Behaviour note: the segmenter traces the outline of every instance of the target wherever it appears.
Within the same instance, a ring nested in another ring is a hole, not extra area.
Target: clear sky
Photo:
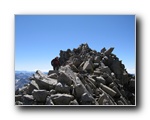
[[[135,73],[135,65],[136,61],[135,56],[135,15],[15,15],[15,70],[21,70],[34,71],[36,70],[47,71],[53,68],[50,63],[53,58],[59,55],[60,50],[64,50],[76,48],[82,43],[88,43],[90,48],[99,51],[104,47],[108,49],[111,47],[115,47],[113,53],[116,54],[125,66],[128,72]]]

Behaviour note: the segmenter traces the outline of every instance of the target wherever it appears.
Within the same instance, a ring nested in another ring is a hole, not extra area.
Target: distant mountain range
[[[34,71],[15,71],[15,90],[16,90],[23,87],[24,85],[29,83],[30,82],[29,78],[36,72]],[[43,72],[43,73],[47,74],[49,72]]]
[[[24,85],[29,83],[30,81],[29,82],[29,77],[33,75],[34,73],[34,72],[20,71],[15,71],[15,90],[16,90],[24,86]]]

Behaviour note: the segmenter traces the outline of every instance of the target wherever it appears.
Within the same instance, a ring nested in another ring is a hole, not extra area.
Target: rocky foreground
[[[60,61],[61,65],[58,71],[50,70],[47,75],[38,70],[30,78],[31,82],[23,87],[16,90],[15,93],[15,104],[18,105],[135,105],[135,78],[126,71],[125,67],[116,55],[112,53],[114,47],[107,50],[104,48],[99,52],[96,51],[89,48],[88,44],[82,44],[76,49],[64,51],[60,50]]]

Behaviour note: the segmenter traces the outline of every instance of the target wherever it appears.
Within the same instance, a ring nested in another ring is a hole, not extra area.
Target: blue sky
[[[59,56],[60,50],[64,50],[76,48],[82,43],[88,43],[90,48],[99,51],[104,47],[107,49],[111,47],[115,47],[113,53],[116,54],[125,66],[129,73],[135,73],[135,60],[136,62],[135,55],[135,15],[15,15],[15,70],[22,70],[33,71],[37,70],[46,71],[52,69],[50,62],[55,56]]]

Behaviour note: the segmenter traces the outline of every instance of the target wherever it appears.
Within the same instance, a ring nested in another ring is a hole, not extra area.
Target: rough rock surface
[[[58,71],[50,70],[47,75],[38,70],[30,78],[31,82],[23,87],[16,90],[15,93],[15,104],[18,105],[135,105],[135,77],[130,74],[126,71],[125,66],[122,62],[116,55],[112,53],[114,49],[113,46],[109,49],[104,48],[98,52],[89,48],[88,44],[81,44],[78,48],[74,48],[73,50],[68,49],[67,51],[60,50],[60,61],[61,65]]]

